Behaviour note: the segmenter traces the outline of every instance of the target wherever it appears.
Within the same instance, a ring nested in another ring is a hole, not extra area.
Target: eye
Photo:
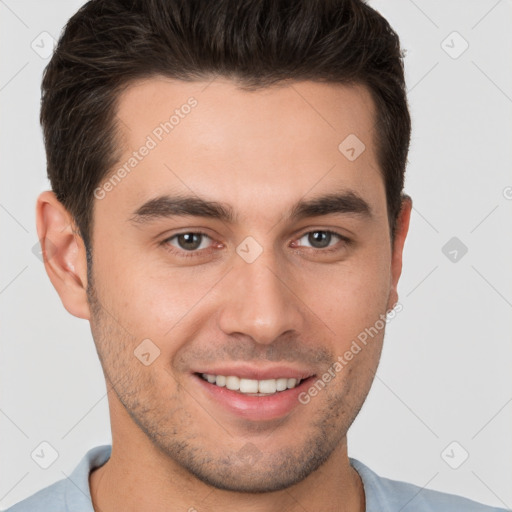
[[[178,249],[189,252],[196,252],[196,251],[208,248],[208,241],[211,241],[211,239],[207,234],[199,232],[187,232],[174,235],[163,242],[172,246]]]
[[[333,246],[332,242],[336,243],[341,240],[346,242],[350,241],[347,238],[332,231],[324,230],[315,230],[304,234],[301,238],[298,239],[300,243],[297,245],[307,247],[310,243],[309,247],[316,249],[323,249],[328,248]],[[306,242],[302,242],[303,239]]]

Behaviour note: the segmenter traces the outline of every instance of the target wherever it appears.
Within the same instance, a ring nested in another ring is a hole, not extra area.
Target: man
[[[45,255],[45,268],[67,311],[89,321],[109,392],[112,445],[90,450],[72,475],[16,505],[10,510],[123,511],[197,510],[422,511],[476,511],[497,510],[457,497],[382,478],[347,454],[347,432],[369,392],[380,357],[386,316],[398,305],[397,289],[412,203],[402,191],[411,128],[398,38],[381,16],[361,1],[280,1],[96,0],[85,5],[69,22],[43,78],[42,120],[52,191],[41,193],[37,203],[37,229]],[[360,335],[370,329],[376,333],[369,339]]]

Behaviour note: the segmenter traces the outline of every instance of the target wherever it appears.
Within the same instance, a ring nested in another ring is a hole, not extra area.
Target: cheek
[[[324,275],[306,275],[302,280],[303,294],[314,313],[319,317],[334,331],[337,340],[350,340],[366,328],[374,324],[386,310],[390,291],[390,271],[389,260],[376,256],[365,260],[361,259],[358,263],[331,269]]]
[[[114,265],[104,266],[101,277],[98,270],[98,282],[102,283],[102,298],[112,315],[125,331],[132,335],[134,345],[138,345],[143,339],[150,339],[158,346],[164,357],[175,351],[192,339],[202,324],[207,321],[214,309],[212,302],[214,298],[212,291],[226,270],[210,268],[207,272],[207,266],[200,270],[182,269],[151,269],[145,264],[138,265],[128,258],[123,265]]]

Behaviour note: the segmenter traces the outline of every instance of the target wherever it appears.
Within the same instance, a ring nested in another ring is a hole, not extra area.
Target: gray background
[[[413,129],[406,190],[414,199],[411,229],[405,252],[405,264],[399,291],[404,310],[389,324],[381,365],[369,398],[349,434],[349,453],[383,475],[458,494],[496,506],[512,508],[512,380],[510,376],[512,289],[512,33],[512,4],[510,0],[393,1],[376,0],[369,2],[391,22],[407,51],[406,68]],[[1,53],[0,84],[1,175],[0,202],[1,249],[0,254],[0,371],[1,387],[0,418],[0,508],[5,508],[70,473],[88,448],[111,441],[105,385],[87,322],[67,314],[33,249],[37,242],[34,216],[36,195],[48,187],[42,141],[38,121],[41,76],[52,38],[57,38],[66,20],[83,3],[79,1],[0,0]],[[44,440],[58,452],[58,457],[48,469],[41,468],[30,456]],[[443,249],[452,236],[458,239]]]

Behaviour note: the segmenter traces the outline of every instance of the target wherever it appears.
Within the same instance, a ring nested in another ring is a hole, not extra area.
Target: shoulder
[[[37,512],[42,511],[63,512],[66,510],[65,505],[65,493],[66,483],[65,479],[62,479],[49,486],[42,489],[9,508],[5,512]]]
[[[4,512],[94,512],[90,498],[89,479],[89,475],[90,471],[102,465],[109,459],[111,452],[111,445],[104,445],[92,448],[87,452],[78,465],[68,477],[60,480],[40,490],[9,508]]]
[[[504,512],[504,509],[487,506],[460,496],[423,488],[413,484],[381,477],[359,461],[351,458],[350,462],[359,474],[363,482],[366,498],[366,512],[395,512],[399,510],[404,512]]]

